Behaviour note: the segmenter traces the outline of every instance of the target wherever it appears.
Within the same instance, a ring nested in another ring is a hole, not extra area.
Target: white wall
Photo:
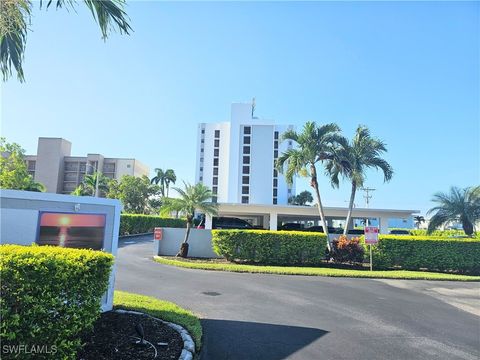
[[[211,230],[199,229],[191,229],[188,244],[189,242],[189,250],[188,255],[189,257],[212,258],[221,258],[213,252],[211,241],[212,237]],[[181,228],[163,228],[162,240],[157,241],[157,255],[174,256],[177,254],[184,239],[185,233],[185,229]]]
[[[254,204],[272,204],[273,194],[273,126],[269,125],[256,125],[252,127],[252,133],[250,177],[250,196],[249,203]]]

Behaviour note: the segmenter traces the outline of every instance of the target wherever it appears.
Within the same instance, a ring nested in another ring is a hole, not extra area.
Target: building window
[[[219,138],[220,136],[220,130],[215,130],[215,138]]]
[[[242,194],[249,194],[249,187],[247,186],[242,186]]]
[[[243,166],[243,174],[249,174],[250,172],[250,167],[248,166]]]
[[[278,201],[277,198],[273,198],[273,204],[277,204]]]
[[[202,156],[200,159],[201,164],[202,162],[203,164],[204,159]]]
[[[242,184],[249,184],[249,177],[247,176],[242,176]]]
[[[200,167],[200,172],[204,171],[203,170],[203,167]]]
[[[274,143],[274,149],[278,149],[278,140],[275,140]]]
[[[212,196],[212,201],[213,203],[217,203],[217,196]]]
[[[273,175],[274,177],[278,177],[278,172],[275,168],[273,171]]]
[[[250,146],[243,146],[243,154],[250,154]]]
[[[279,133],[280,132],[276,131],[274,133],[274,139],[277,140],[279,139]]]
[[[203,176],[200,176],[199,179],[201,181],[203,181]]]
[[[278,179],[276,178],[274,179],[273,180],[273,185],[274,187],[278,187]]]
[[[213,194],[217,194],[218,192],[218,188],[219,187],[216,186],[212,187],[212,192]]]
[[[201,134],[205,134],[205,129],[202,129],[201,132]]]
[[[248,134],[247,135],[251,134],[251,128],[250,126],[246,126],[245,128],[244,126],[244,134]]]
[[[201,148],[201,153],[205,152],[204,151],[204,148]]]
[[[214,149],[214,156],[218,157],[219,155],[219,149]]]
[[[215,139],[214,142],[214,147],[219,147],[219,139]]]
[[[247,196],[242,196],[242,203],[244,204],[248,204],[249,200],[249,197]]]
[[[250,136],[244,136],[243,143],[246,144],[250,144]]]
[[[218,175],[218,167],[214,167],[213,171],[213,175]]]
[[[277,197],[278,193],[277,195],[278,191],[275,187],[275,189],[273,189],[273,196],[276,197]]]
[[[290,139],[288,142],[289,147],[290,146],[292,146],[292,142]]]
[[[214,166],[218,166],[219,163],[219,159],[217,157],[216,160],[215,158],[213,162]]]
[[[243,164],[250,164],[250,157],[248,156],[243,156]]]
[[[213,177],[213,185],[218,185],[218,177]]]
[[[278,150],[274,150],[274,157],[275,159],[278,158]]]
[[[202,138],[201,141],[202,144],[206,141]]]

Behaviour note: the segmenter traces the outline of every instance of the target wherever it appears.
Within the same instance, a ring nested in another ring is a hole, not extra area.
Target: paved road
[[[214,272],[176,268],[151,262],[154,244],[150,237],[122,240],[118,255],[116,288],[172,301],[199,314],[204,328],[202,360],[299,359],[313,360],[344,359],[358,360],[391,359],[407,360],[416,359],[480,359],[480,283],[353,279]]]

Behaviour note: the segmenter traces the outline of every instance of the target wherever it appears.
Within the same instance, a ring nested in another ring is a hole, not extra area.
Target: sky
[[[126,8],[134,31],[129,37],[114,33],[104,42],[91,15],[82,4],[74,11],[35,8],[27,41],[24,67],[26,82],[21,84],[13,77],[1,86],[1,134],[10,142],[17,142],[30,154],[36,154],[37,137],[62,137],[72,142],[72,155],[84,156],[88,153],[100,153],[107,157],[135,157],[151,168],[174,168],[179,180],[194,182],[197,123],[228,121],[231,102],[256,100],[256,116],[272,119],[279,124],[294,124],[299,130],[306,121],[338,124],[346,137],[351,137],[359,123],[368,126],[373,134],[387,144],[388,152],[385,157],[396,171],[391,182],[385,184],[381,173],[369,171],[366,185],[375,189],[370,208],[419,209],[423,215],[432,205],[430,199],[435,192],[448,191],[451,185],[465,187],[480,184],[480,2],[175,2],[131,1]],[[325,206],[347,206],[350,187],[346,181],[337,189],[332,189],[326,177],[319,182]],[[309,187],[304,178],[297,180],[297,192]],[[360,192],[355,202],[359,208],[365,205]]]

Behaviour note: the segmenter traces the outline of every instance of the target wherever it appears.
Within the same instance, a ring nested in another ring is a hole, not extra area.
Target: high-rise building
[[[229,122],[213,123],[202,123],[198,125],[197,148],[196,181],[204,184],[211,189],[214,195],[213,200],[222,203],[267,204],[287,204],[289,197],[293,196],[295,191],[295,184],[288,185],[283,175],[277,172],[274,165],[278,157],[281,153],[294,146],[291,141],[282,141],[282,133],[294,126],[277,125],[272,121],[254,117],[255,103],[251,103],[233,103],[231,107],[231,118]]]
[[[84,157],[76,156],[71,156],[71,143],[65,139],[40,137],[38,141],[37,155],[27,155],[25,158],[27,162],[28,170],[35,180],[45,185],[48,192],[59,193],[71,193],[82,182],[85,175],[90,174],[97,171],[110,178],[119,179],[124,175],[138,176],[149,175],[149,168],[136,159],[112,158],[107,158],[99,154],[88,154]]]

